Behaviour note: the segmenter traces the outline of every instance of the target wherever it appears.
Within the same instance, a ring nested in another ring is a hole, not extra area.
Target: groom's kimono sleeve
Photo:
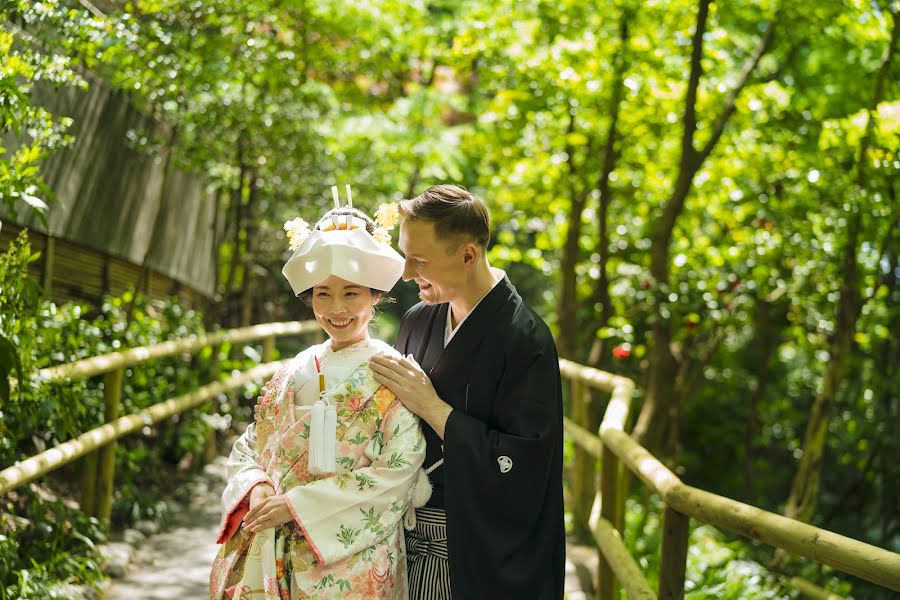
[[[454,597],[470,599],[488,598],[547,599],[562,597],[561,583],[564,560],[564,537],[561,481],[562,455],[562,409],[558,359],[552,337],[543,322],[532,320],[528,314],[518,313],[499,335],[490,335],[481,349],[480,355],[502,355],[502,360],[473,365],[470,381],[492,381],[487,387],[497,389],[493,399],[493,418],[487,422],[458,409],[451,413],[446,424],[444,442],[444,493]]]

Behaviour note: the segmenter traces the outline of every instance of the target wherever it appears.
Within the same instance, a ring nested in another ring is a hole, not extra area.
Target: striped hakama
[[[406,538],[409,591],[409,600],[452,600],[451,595],[445,510],[435,508],[417,508],[416,513],[416,524],[413,530],[405,532]]]

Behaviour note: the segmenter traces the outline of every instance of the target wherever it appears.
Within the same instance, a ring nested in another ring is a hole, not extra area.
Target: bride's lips
[[[333,327],[340,330],[348,328],[354,319],[327,319],[328,323]]]

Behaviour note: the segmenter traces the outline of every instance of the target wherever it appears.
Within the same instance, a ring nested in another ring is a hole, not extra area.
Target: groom
[[[369,359],[377,380],[392,390],[406,407],[421,417],[427,445],[425,465],[434,489],[428,504],[416,511],[416,527],[406,535],[411,599],[475,600],[482,599],[560,600],[563,596],[564,546],[562,479],[562,408],[558,359],[553,339],[545,323],[525,304],[504,272],[490,266],[486,254],[491,231],[488,210],[481,198],[455,185],[438,185],[401,204],[399,246],[405,256],[404,280],[418,283],[421,302],[409,310],[402,320],[396,346],[406,359],[380,357]]]

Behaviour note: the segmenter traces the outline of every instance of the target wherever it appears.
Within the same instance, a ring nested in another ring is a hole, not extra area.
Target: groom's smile
[[[419,286],[419,299],[428,304],[437,304],[449,301],[457,287],[465,276],[459,251],[455,251],[454,244],[450,244],[437,237],[433,222],[425,221],[412,221],[402,220],[400,226],[398,245],[405,255],[405,264],[402,277],[404,281],[413,281]]]

